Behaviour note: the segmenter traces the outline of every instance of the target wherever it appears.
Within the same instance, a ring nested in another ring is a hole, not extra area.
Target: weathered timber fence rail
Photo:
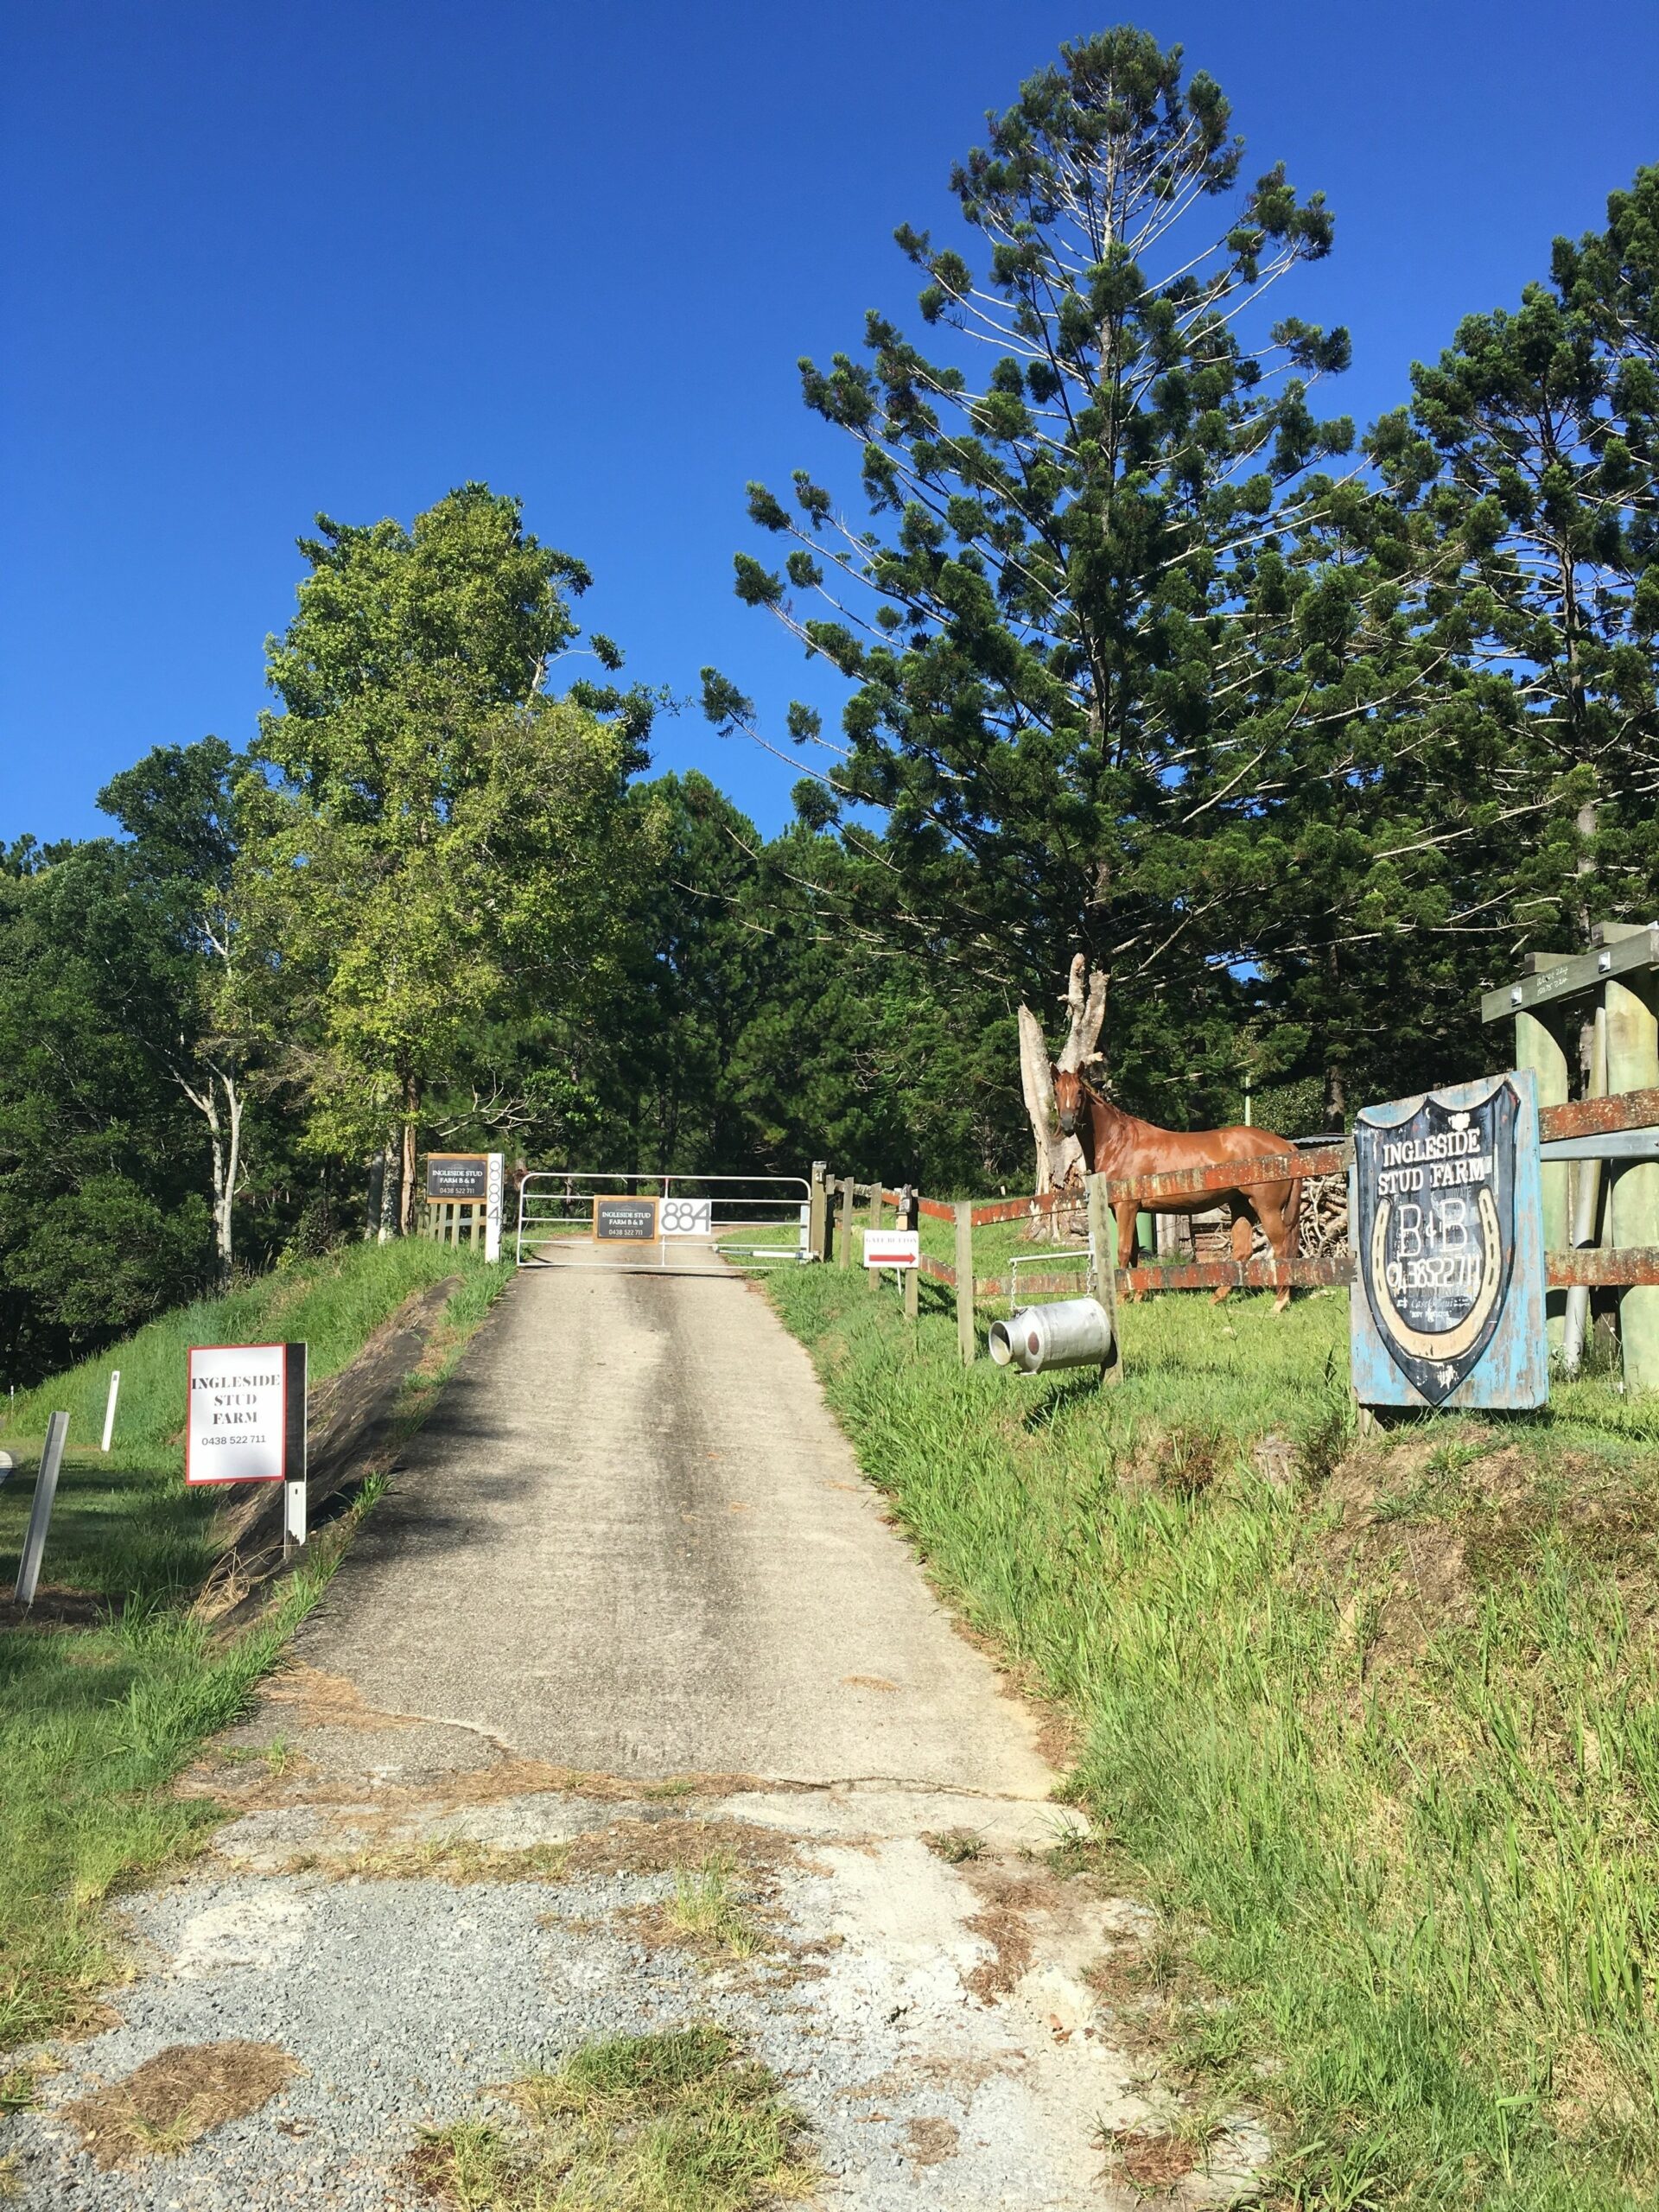
[[[425,1217],[420,1234],[440,1243],[483,1249],[486,1244],[486,1206],[485,1201],[428,1200],[425,1205]]]
[[[810,1243],[813,1256],[852,1266],[855,1207],[863,1200],[868,1224],[878,1226],[887,1206],[899,1224],[918,1227],[923,1219],[953,1224],[956,1250],[950,1262],[925,1252],[906,1280],[906,1307],[913,1313],[919,1279],[954,1291],[963,1359],[976,1351],[976,1306],[1011,1295],[1008,1276],[973,1272],[972,1238],[974,1230],[1039,1219],[1057,1210],[1077,1215],[1084,1206],[1084,1193],[1071,1190],[1030,1198],[944,1202],[881,1184],[829,1174],[822,1166],[816,1171]],[[1282,1154],[1132,1179],[1095,1178],[1108,1209],[1132,1200],[1141,1211],[1157,1211],[1160,1200],[1251,1189],[1255,1184],[1345,1174],[1354,1158],[1351,1141],[1308,1147],[1287,1162]],[[1113,1268],[1112,1281],[1117,1293],[1332,1287],[1350,1285],[1355,1274],[1351,1255],[1338,1252],[1275,1262],[1270,1256]],[[1539,1111],[1540,1138],[1548,1160],[1552,1146],[1659,1128],[1659,1088],[1548,1105]],[[1625,1288],[1659,1284],[1659,1245],[1549,1249],[1545,1257],[1548,1287]],[[1022,1262],[1019,1292],[1066,1294],[1078,1289],[1076,1274],[1029,1271]],[[1116,1220],[1106,1231],[1116,1260]]]

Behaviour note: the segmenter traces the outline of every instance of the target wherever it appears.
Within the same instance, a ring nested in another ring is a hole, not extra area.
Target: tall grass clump
[[[230,1643],[216,1646],[203,1624],[181,1611],[137,1605],[100,1628],[73,1633],[0,1632],[0,2050],[86,2017],[98,1991],[119,1972],[119,1955],[101,1908],[113,1887],[186,1850],[219,1815],[206,1801],[174,1796],[168,1785],[205,1736],[233,1722],[327,1580],[327,1567],[302,1571],[265,1620]]]
[[[1265,1297],[1236,1297],[1221,1308],[1176,1294],[1124,1311],[1124,1384],[960,1368],[948,1303],[931,1292],[916,1330],[860,1276],[805,1268],[775,1281],[779,1310],[810,1346],[861,1461],[959,1608],[1075,1717],[1081,1749],[1072,1786],[1182,1940],[1190,1980],[1172,2055],[1214,2094],[1265,2107],[1276,2139],[1281,2202],[1322,2206],[1500,2207],[1506,2212],[1624,2212],[1659,2201],[1659,2031],[1652,1987],[1659,1937],[1659,1674],[1656,1669],[1654,1567],[1659,1554],[1659,1420],[1600,1382],[1563,1389],[1547,1414],[1516,1422],[1428,1420],[1361,1446],[1345,1414],[1346,1305],[1338,1295],[1300,1300],[1276,1323]]]

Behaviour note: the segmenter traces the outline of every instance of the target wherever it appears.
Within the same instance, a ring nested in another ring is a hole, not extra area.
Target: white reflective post
[[[15,1592],[16,1601],[26,1608],[33,1605],[67,1436],[69,1417],[67,1412],[54,1412],[49,1418]]]
[[[100,1450],[106,1454],[111,1448],[117,1408],[121,1371],[118,1369],[111,1371]]]
[[[487,1157],[486,1203],[485,1243],[485,1256],[487,1262],[499,1262],[501,1250],[502,1219],[504,1185],[504,1154],[492,1152]]]

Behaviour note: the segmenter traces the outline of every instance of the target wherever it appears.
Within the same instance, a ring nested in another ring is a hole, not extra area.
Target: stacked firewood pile
[[[1305,1257],[1338,1256],[1350,1254],[1347,1177],[1341,1172],[1305,1179],[1298,1230],[1298,1250]]]

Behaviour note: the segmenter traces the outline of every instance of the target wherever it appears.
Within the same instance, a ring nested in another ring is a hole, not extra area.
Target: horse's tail
[[[1298,1224],[1304,1192],[1304,1178],[1294,1174],[1290,1179],[1288,1198],[1284,1209],[1283,1216],[1287,1230],[1294,1235]],[[1291,1158],[1294,1166],[1297,1157],[1293,1147]]]

